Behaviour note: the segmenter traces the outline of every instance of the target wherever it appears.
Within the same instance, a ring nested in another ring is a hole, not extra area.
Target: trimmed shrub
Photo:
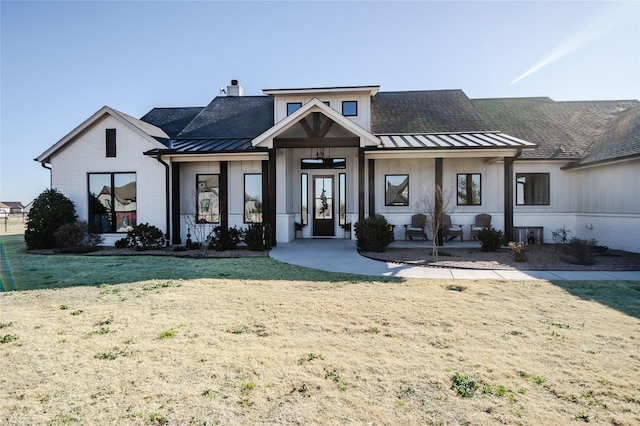
[[[126,236],[115,241],[115,247],[118,248],[124,249],[129,247],[129,240]]]
[[[254,251],[261,251],[267,250],[271,249],[272,233],[270,224],[255,223],[251,223],[245,233],[244,241],[247,245],[248,249]]]
[[[385,251],[387,247],[393,240],[393,236],[388,223],[384,217],[376,216],[363,219],[356,222],[354,227],[357,240],[357,245],[358,249],[365,251],[381,252]]]
[[[158,227],[144,223],[135,226],[132,230],[127,233],[128,247],[134,247],[140,250],[157,249],[162,248],[165,244],[165,239],[164,234]]]
[[[80,221],[62,225],[55,233],[56,247],[60,249],[60,251],[70,253],[83,253],[97,250],[97,245],[100,245],[103,241],[102,235],[98,234],[89,233],[87,222]]]
[[[497,230],[493,228],[485,228],[478,232],[477,236],[481,243],[481,251],[486,252],[497,251],[501,246],[505,245],[506,242],[504,234],[501,230]]]
[[[211,236],[210,241],[210,247],[214,247],[213,248],[218,251],[231,250],[235,250],[242,239],[243,232],[236,227],[228,228],[224,228],[220,226],[216,226],[213,230]]]
[[[55,248],[55,233],[62,225],[75,222],[77,217],[73,202],[55,189],[48,189],[41,193],[34,201],[27,220],[24,238],[28,249],[48,249]]]
[[[582,265],[591,265],[595,264],[594,251],[597,241],[593,239],[589,240],[573,237],[568,243],[561,246],[566,261],[570,263]]]

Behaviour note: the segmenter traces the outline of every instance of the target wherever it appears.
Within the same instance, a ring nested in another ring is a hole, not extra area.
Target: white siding
[[[344,93],[342,94],[325,94],[287,95],[280,95],[275,99],[274,106],[274,118],[276,123],[287,117],[287,104],[299,102],[303,104],[317,97],[321,102],[329,102],[329,106],[342,115],[342,101],[357,101],[358,115],[345,117],[370,132],[370,123],[371,119],[370,112],[370,103],[371,97],[367,94],[358,94]]]
[[[570,173],[579,184],[579,200],[576,210],[576,221],[573,230],[577,237],[587,239],[596,239],[600,245],[636,252],[640,252],[640,160],[625,162],[577,170]]]
[[[103,172],[135,172],[137,192],[137,223],[148,223],[166,231],[165,167],[153,158],[143,155],[145,151],[155,148],[152,143],[113,117],[106,116],[90,127],[74,141],[69,143],[51,159],[52,171],[52,187],[57,189],[74,202],[79,220],[88,220],[88,174]],[[117,141],[117,158],[106,158],[105,129],[115,128]],[[110,245],[123,236],[123,234],[105,234],[105,245]]]

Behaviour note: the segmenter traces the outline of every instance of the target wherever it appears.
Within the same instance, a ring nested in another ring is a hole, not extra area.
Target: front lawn
[[[640,423],[640,352],[640,284],[636,282],[576,282],[398,279],[393,280],[328,273],[283,264],[268,258],[232,259],[192,259],[141,256],[113,257],[26,254],[21,238],[2,237],[2,281],[7,289],[32,290],[0,292],[0,353],[5,367],[0,377],[3,401],[0,405],[0,423],[10,425],[37,424],[201,425],[206,424],[551,424],[608,424],[631,425]]]

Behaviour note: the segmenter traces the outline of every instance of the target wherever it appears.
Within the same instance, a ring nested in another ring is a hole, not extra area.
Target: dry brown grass
[[[563,424],[588,420],[594,423],[628,425],[640,423],[640,320],[599,303],[574,297],[561,287],[548,282],[448,281],[411,280],[398,284],[368,283],[324,283],[289,281],[192,280],[165,282],[157,281],[118,285],[4,293],[0,299],[0,337],[13,335],[0,345],[2,359],[0,423],[8,425],[43,424],[480,424]],[[451,387],[454,373],[465,373],[480,382],[472,398],[461,398]],[[502,396],[495,394],[502,385],[506,393]]]

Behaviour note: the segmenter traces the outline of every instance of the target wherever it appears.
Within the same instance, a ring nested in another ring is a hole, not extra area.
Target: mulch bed
[[[160,256],[168,256],[186,258],[236,258],[265,257],[269,257],[269,251],[252,251],[245,248],[240,248],[233,250],[218,251],[213,249],[208,250],[205,255],[202,250],[176,250],[173,248],[164,248],[152,250],[138,250],[131,248],[100,247],[95,251],[84,253],[74,253],[77,254],[83,254],[89,256],[135,256],[139,255]],[[57,250],[50,249],[48,250],[31,250],[27,253],[48,255],[55,254],[64,254]]]
[[[527,246],[526,262],[515,262],[514,254],[506,248],[493,252],[483,252],[478,248],[440,248],[438,259],[431,255],[432,248],[389,248],[384,252],[360,252],[361,255],[377,260],[417,266],[451,268],[474,269],[513,270],[561,270],[584,271],[635,271],[640,270],[640,253],[634,253],[618,250],[608,250],[594,256],[595,263],[591,265],[581,265],[573,263],[557,249],[556,245],[548,244]]]

